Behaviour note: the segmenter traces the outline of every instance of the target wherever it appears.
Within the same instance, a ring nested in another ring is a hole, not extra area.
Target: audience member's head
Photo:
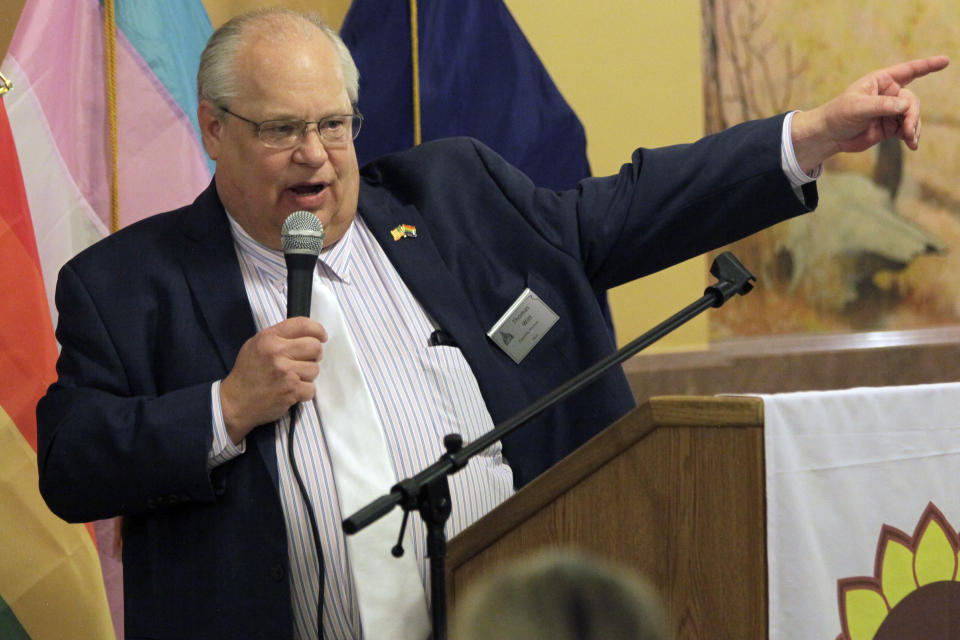
[[[591,556],[575,552],[554,550],[537,554],[500,570],[473,586],[458,605],[453,621],[451,637],[455,640],[663,640],[668,638],[663,610],[652,588],[636,574]]]

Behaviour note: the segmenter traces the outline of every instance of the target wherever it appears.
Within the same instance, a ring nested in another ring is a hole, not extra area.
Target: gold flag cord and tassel
[[[116,85],[116,25],[114,5],[114,0],[104,0],[104,44],[106,100],[109,138],[110,182],[110,233],[117,231],[120,227],[118,175],[118,137],[117,114]]]

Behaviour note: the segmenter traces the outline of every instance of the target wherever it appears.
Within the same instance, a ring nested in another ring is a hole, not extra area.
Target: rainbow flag
[[[95,547],[87,530],[82,525],[68,525],[49,512],[38,493],[35,404],[53,378],[57,352],[45,296],[36,243],[20,168],[5,110],[0,102],[0,228],[0,370],[5,381],[0,385],[0,566],[0,638],[113,638],[113,630]]]
[[[49,512],[37,491],[35,404],[55,375],[56,348],[52,328],[57,318],[52,295],[59,268],[74,255],[111,231],[111,152],[107,123],[115,119],[118,144],[116,148],[120,226],[190,202],[209,182],[213,170],[203,151],[196,122],[195,78],[199,55],[213,28],[200,0],[115,0],[115,81],[106,80],[104,8],[98,0],[27,0],[0,70],[14,87],[0,98],[0,638],[50,640],[123,636],[120,567],[108,543],[95,548],[92,530],[113,532],[112,523],[97,523],[92,527],[64,523]],[[107,101],[108,87],[117,99],[113,110]]]

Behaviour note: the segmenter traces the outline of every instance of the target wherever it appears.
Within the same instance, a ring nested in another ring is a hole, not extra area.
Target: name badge
[[[488,337],[508,355],[518,365],[557,321],[560,317],[551,309],[531,289],[526,288],[504,314],[487,333]]]

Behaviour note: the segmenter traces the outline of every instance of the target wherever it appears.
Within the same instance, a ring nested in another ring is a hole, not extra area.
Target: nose
[[[323,144],[317,124],[311,123],[307,128],[298,144],[295,148],[294,156],[297,161],[307,164],[323,164],[327,158],[326,148]]]

